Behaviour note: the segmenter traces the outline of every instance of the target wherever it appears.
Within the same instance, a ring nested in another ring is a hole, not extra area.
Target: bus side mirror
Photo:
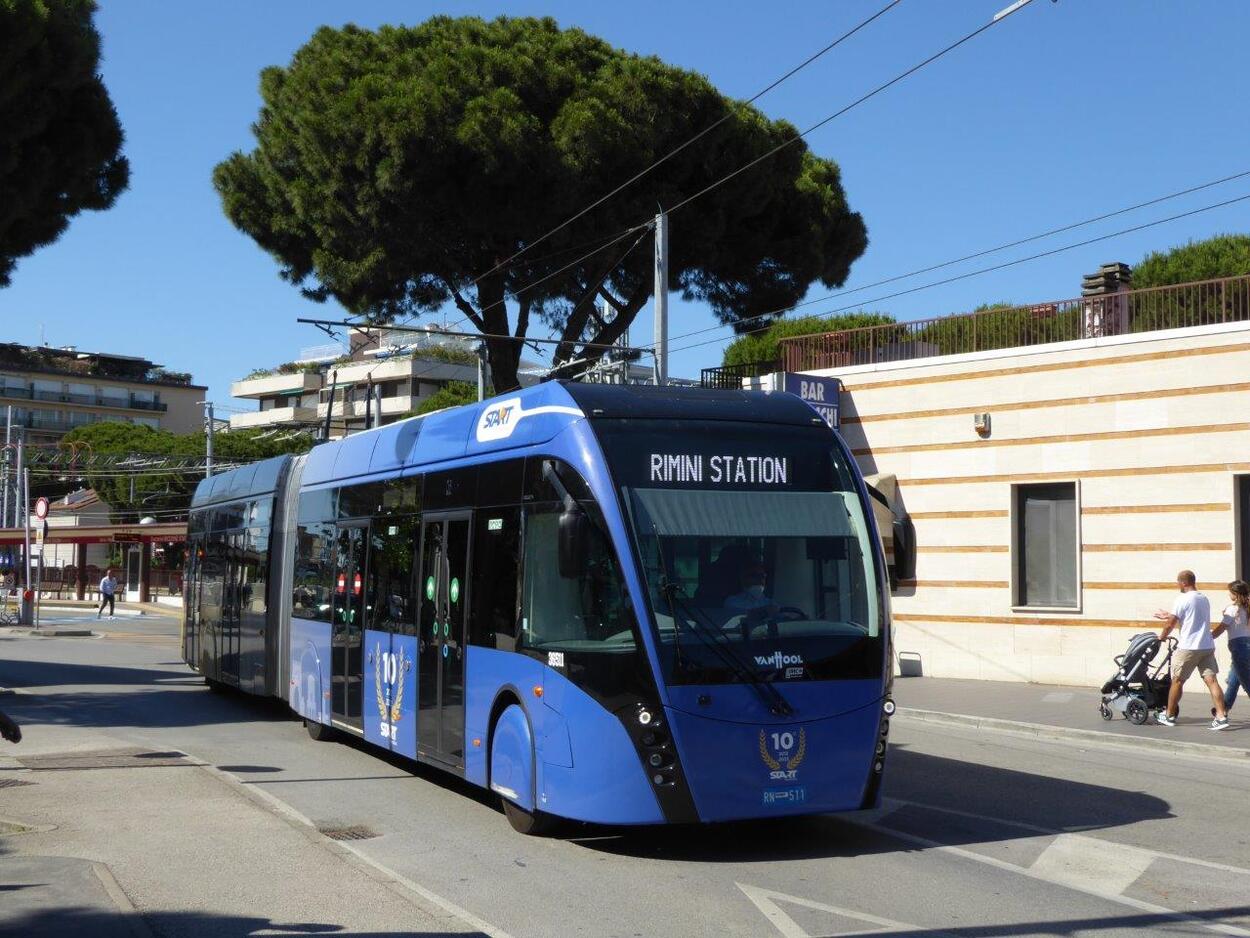
[[[590,545],[590,521],[584,511],[575,506],[564,509],[559,518],[558,543],[558,572],[563,579],[580,579],[586,574],[588,566],[588,556]]]
[[[899,580],[911,580],[915,578],[916,555],[916,549],[914,525],[909,515],[899,519],[895,519],[892,524],[895,577]]]

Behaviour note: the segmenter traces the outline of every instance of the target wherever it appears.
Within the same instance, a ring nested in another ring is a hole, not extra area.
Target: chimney
[[[1083,338],[1096,338],[1126,334],[1129,330],[1127,297],[1117,295],[1126,293],[1131,289],[1132,273],[1130,266],[1120,261],[1102,264],[1098,271],[1084,276],[1082,283],[1083,311]]]

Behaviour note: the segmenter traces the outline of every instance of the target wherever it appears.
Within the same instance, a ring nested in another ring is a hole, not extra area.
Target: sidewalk
[[[74,934],[106,938],[191,938],[278,933],[321,933],[430,935],[475,934],[474,929],[400,880],[221,771],[174,752],[150,752],[97,730],[71,726],[42,726],[39,742],[0,749],[0,914],[0,937],[57,938]]]
[[[1250,699],[1243,695],[1230,713],[1231,728],[1216,733],[1209,729],[1211,700],[1205,692],[1185,691],[1177,727],[1157,726],[1152,719],[1139,727],[1118,716],[1105,722],[1097,712],[1101,696],[1097,688],[921,677],[895,679],[894,696],[903,719],[1023,733],[1027,735],[1149,748],[1159,751],[1215,755],[1227,758],[1250,758]]]

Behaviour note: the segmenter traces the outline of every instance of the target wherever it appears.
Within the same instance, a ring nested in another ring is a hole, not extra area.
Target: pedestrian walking
[[[117,582],[113,575],[113,568],[109,566],[99,584],[100,600],[100,606],[97,612],[97,619],[101,618],[106,603],[108,607],[110,620],[115,618],[115,594]]]
[[[1250,585],[1240,579],[1227,584],[1231,603],[1223,610],[1221,623],[1213,629],[1213,637],[1217,638],[1222,634],[1227,634],[1231,663],[1223,698],[1225,712],[1229,711],[1235,702],[1238,690],[1243,688],[1250,696]]]
[[[1165,642],[1172,631],[1179,629],[1178,646],[1172,660],[1172,676],[1166,711],[1158,714],[1155,721],[1164,726],[1175,726],[1183,684],[1196,669],[1213,697],[1215,715],[1209,727],[1213,730],[1224,730],[1229,725],[1224,705],[1224,699],[1217,682],[1218,666],[1214,652],[1215,646],[1211,625],[1210,603],[1207,597],[1196,589],[1196,576],[1191,570],[1181,570],[1177,576],[1177,586],[1180,593],[1170,612],[1160,608],[1154,617],[1166,623],[1160,634],[1160,640]]]

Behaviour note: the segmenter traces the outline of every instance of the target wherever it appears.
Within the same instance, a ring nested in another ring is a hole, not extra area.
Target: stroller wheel
[[[1099,708],[1099,712],[1103,720],[1108,721],[1112,720],[1112,712],[1106,703],[1102,703]]]
[[[1126,716],[1129,721],[1136,725],[1141,725],[1147,722],[1148,714],[1148,709],[1143,701],[1139,699],[1134,699],[1129,701],[1126,708]]]

